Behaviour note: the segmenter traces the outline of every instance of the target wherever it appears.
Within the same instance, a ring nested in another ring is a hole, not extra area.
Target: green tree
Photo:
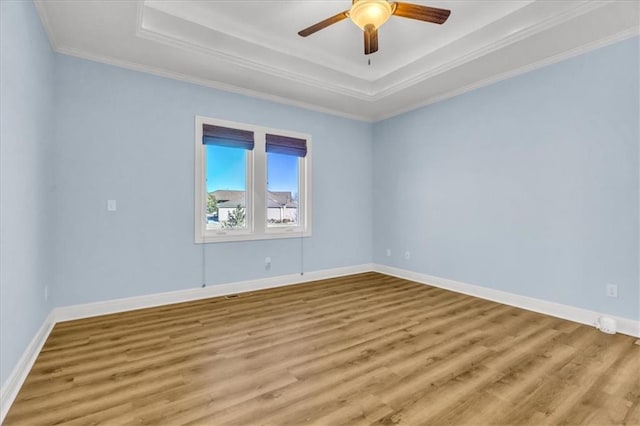
[[[212,193],[208,193],[207,202],[207,214],[215,214],[218,212],[217,201],[214,194]]]
[[[224,228],[241,228],[245,226],[246,218],[245,209],[238,204],[234,210],[229,213],[227,221],[223,225]]]

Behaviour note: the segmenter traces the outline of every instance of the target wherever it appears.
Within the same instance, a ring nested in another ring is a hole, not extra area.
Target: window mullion
[[[253,186],[252,191],[254,203],[253,208],[253,228],[255,233],[260,234],[264,234],[266,227],[266,219],[267,209],[266,198],[267,192],[266,171],[265,134],[263,130],[255,131],[254,163]]]

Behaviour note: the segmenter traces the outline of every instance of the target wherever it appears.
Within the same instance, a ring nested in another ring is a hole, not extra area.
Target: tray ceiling
[[[297,31],[320,20],[350,8],[351,1],[195,1],[37,0],[36,5],[55,49],[59,52],[170,77],[366,120],[377,120],[469,90],[602,45],[638,34],[640,6],[636,1],[540,0],[502,1],[436,0],[416,3],[452,10],[451,18],[442,26],[393,16],[379,31],[380,51],[367,57],[363,53],[362,31],[347,19],[306,38],[298,37]]]

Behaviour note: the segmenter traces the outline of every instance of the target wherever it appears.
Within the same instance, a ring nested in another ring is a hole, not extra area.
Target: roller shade
[[[202,143],[205,145],[212,145],[253,150],[254,146],[254,132],[250,131],[224,127],[215,125],[203,124],[203,139]]]
[[[305,157],[307,153],[307,141],[304,139],[300,139],[296,138],[270,134],[266,133],[266,152],[290,155],[300,157]]]

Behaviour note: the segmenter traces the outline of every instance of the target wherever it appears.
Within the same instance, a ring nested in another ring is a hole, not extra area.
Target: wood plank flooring
[[[640,347],[628,336],[603,334],[593,328],[376,273],[369,273],[256,292],[229,299],[223,297],[56,324],[7,417],[5,425],[67,424],[258,425],[420,424],[433,425],[640,425]]]

